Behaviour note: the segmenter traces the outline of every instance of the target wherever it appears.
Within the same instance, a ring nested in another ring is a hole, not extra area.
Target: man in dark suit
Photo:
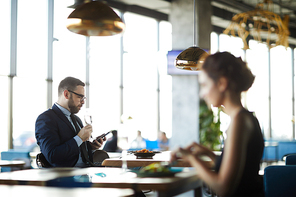
[[[78,79],[69,76],[60,82],[58,89],[58,101],[49,109],[38,116],[35,126],[35,137],[42,153],[51,167],[85,167],[94,165],[92,156],[93,152],[101,147],[105,138],[90,142],[87,140],[91,137],[92,131],[92,126],[90,125],[83,126],[82,122],[79,117],[73,114],[77,114],[83,105],[86,98],[84,95],[84,83]]]

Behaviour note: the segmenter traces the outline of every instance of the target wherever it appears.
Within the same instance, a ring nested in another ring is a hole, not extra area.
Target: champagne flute
[[[86,109],[85,111],[84,120],[86,125],[92,125],[92,116],[89,109]],[[90,136],[89,141],[92,142],[94,140],[92,136]]]
[[[84,120],[87,125],[89,124],[90,126],[92,123],[92,116],[90,115],[84,115]]]
[[[92,116],[89,109],[86,109],[84,117],[84,120],[86,124],[90,124],[91,126],[92,122]]]
[[[121,144],[122,150],[121,156],[122,160],[122,168],[124,174],[126,172],[128,168],[127,163],[127,156],[128,144],[128,140],[127,138],[123,138],[121,143],[123,144]]]

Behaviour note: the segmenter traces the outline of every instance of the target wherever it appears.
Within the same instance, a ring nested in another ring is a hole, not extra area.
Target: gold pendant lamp
[[[87,36],[109,36],[119,34],[123,32],[125,28],[125,24],[121,19],[105,2],[99,1],[87,1],[77,6],[73,12],[68,16],[67,23],[67,27],[71,32]]]
[[[193,36],[194,46],[188,48],[180,53],[177,57],[175,61],[175,67],[179,69],[194,71],[202,70],[201,69],[201,67],[203,62],[208,55],[208,53],[202,49],[196,46],[196,14],[195,10],[196,8],[196,4],[195,0],[193,0],[193,25]]]
[[[224,30],[223,34],[228,34],[234,36],[239,36],[243,40],[244,44],[244,50],[249,49],[248,42],[248,37],[251,36],[255,40],[259,42],[264,43],[270,48],[280,45],[287,47],[289,46],[289,41],[288,39],[290,34],[288,26],[289,22],[289,15],[285,15],[282,20],[281,16],[273,12],[272,7],[273,9],[273,2],[270,0],[263,0],[263,2],[257,4],[255,9],[247,12],[237,14],[233,16],[231,22],[228,27]]]

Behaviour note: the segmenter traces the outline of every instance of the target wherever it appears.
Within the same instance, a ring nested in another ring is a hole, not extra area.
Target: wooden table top
[[[156,162],[169,162],[171,157],[171,155],[170,157],[171,151],[163,151],[165,152],[157,153],[155,154],[152,159],[137,159],[135,155],[134,154],[130,154],[126,156],[126,159],[128,168],[139,167],[141,167],[149,165]],[[106,159],[102,162],[102,166],[111,167],[121,167],[122,165],[122,158],[120,157],[116,157],[118,158],[110,158]],[[178,160],[174,167],[191,167],[191,165],[189,163],[182,160]],[[213,167],[213,163],[210,161],[206,161],[208,164],[209,168]]]
[[[109,196],[124,197],[134,196],[134,191],[131,189],[126,189],[104,188],[66,188],[50,187],[38,186],[16,185],[0,185],[0,191],[7,196],[12,197],[28,196],[33,197],[65,197],[69,196],[73,197],[88,196],[92,196],[96,195],[100,196],[100,194],[108,194]]]
[[[11,160],[13,161],[7,160],[0,160],[0,166],[3,167],[23,167],[25,165],[25,161],[19,160]]]
[[[125,171],[120,168],[94,167],[89,168],[61,168],[39,169],[33,169],[18,171],[0,173],[0,184],[11,185],[33,185],[46,186],[51,181],[55,180],[62,181],[64,177],[73,177],[86,176],[92,187],[107,188],[129,188],[137,191],[146,190],[153,190],[163,194],[166,196],[171,196],[195,189],[200,189],[202,185],[202,181],[199,179],[195,170],[189,170],[178,173],[171,177],[144,177],[146,178],[137,177],[136,173],[129,171]]]
[[[158,159],[142,159],[130,158],[128,159],[127,160],[127,164],[128,168],[137,167],[141,167],[149,165],[153,163],[160,162],[168,162],[168,160]],[[102,162],[102,166],[111,167],[121,167],[122,165],[122,159],[120,158],[108,158],[110,159],[106,159]],[[178,167],[191,167],[191,165],[187,162],[180,160],[178,160],[177,164],[173,166]]]

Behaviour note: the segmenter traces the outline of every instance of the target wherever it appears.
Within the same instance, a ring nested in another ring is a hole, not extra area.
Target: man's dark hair
[[[84,83],[80,80],[76,78],[72,77],[67,77],[61,81],[58,88],[58,95],[60,96],[64,91],[64,90],[68,89],[67,90],[75,91],[77,87],[78,85],[79,87],[79,85],[84,87],[85,85],[85,83]]]

